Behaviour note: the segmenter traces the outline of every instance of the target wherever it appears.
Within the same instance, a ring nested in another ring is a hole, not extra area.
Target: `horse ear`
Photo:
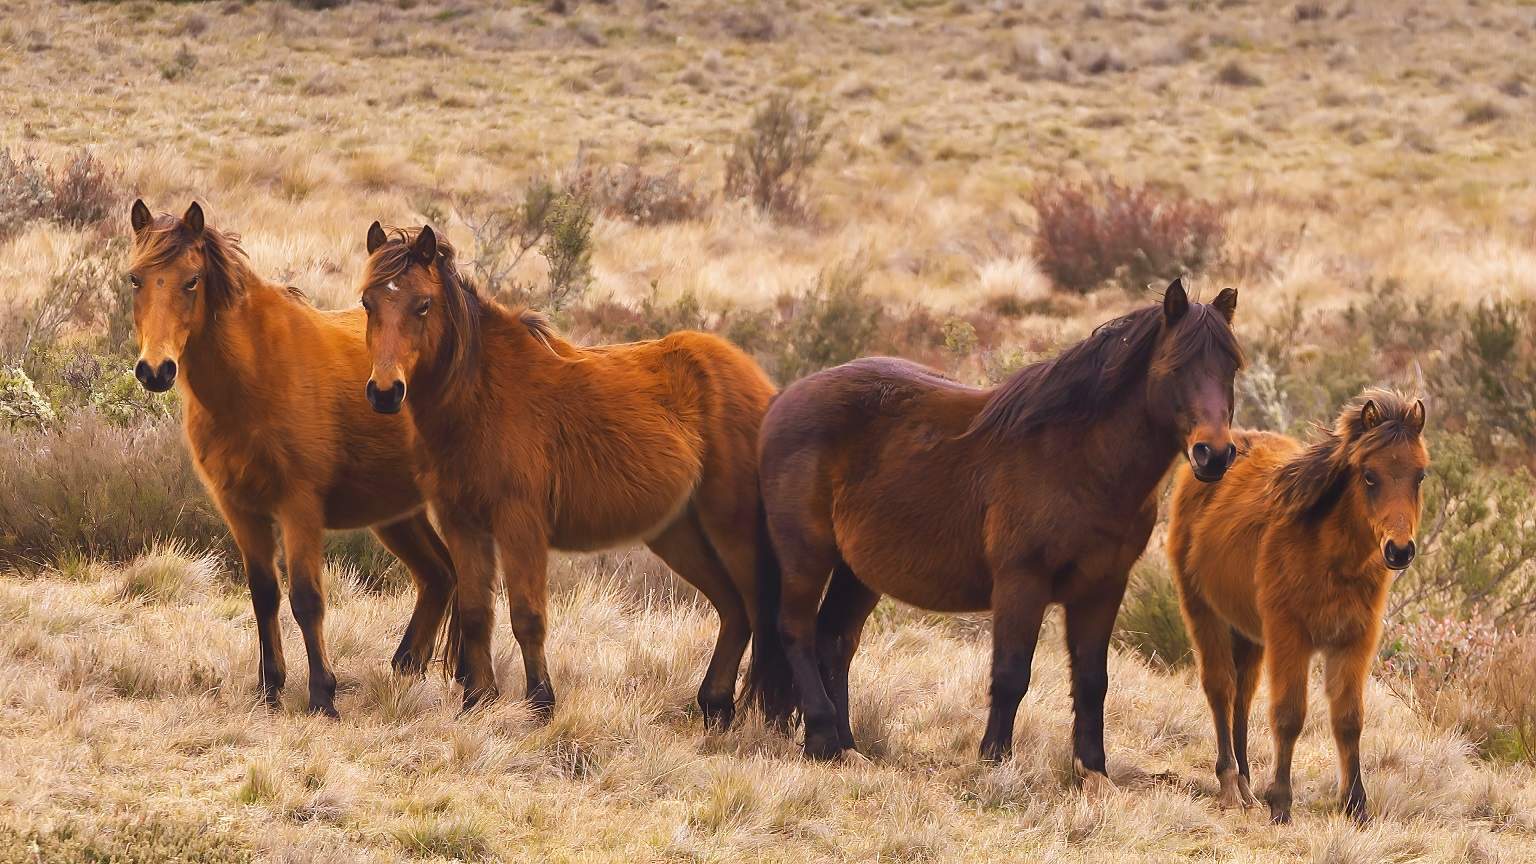
[[[383,228],[379,221],[375,220],[369,228],[367,233],[366,246],[368,254],[371,255],[379,248],[387,242],[387,237]]]
[[[1165,291],[1163,299],[1163,306],[1166,323],[1170,325],[1177,323],[1189,310],[1189,300],[1181,277],[1174,279]]]
[[[1360,415],[1362,424],[1366,430],[1372,429],[1383,421],[1383,417],[1379,406],[1372,400],[1367,400],[1361,409]]]
[[[152,221],[152,215],[149,209],[141,199],[136,199],[132,206],[130,213],[130,222],[133,232],[137,234],[143,231]]]
[[[203,210],[195,200],[183,215],[182,220],[195,237],[201,236],[205,227]]]
[[[411,247],[411,256],[421,263],[430,263],[435,260],[438,250],[437,240],[434,232],[430,225],[424,225]]]
[[[1425,425],[1426,419],[1426,409],[1423,400],[1416,400],[1415,404],[1409,411],[1405,421],[1407,426],[1412,430],[1415,435],[1421,434]]]
[[[1224,288],[1213,301],[1211,305],[1219,311],[1230,325],[1232,324],[1237,306],[1237,291],[1232,288]]]

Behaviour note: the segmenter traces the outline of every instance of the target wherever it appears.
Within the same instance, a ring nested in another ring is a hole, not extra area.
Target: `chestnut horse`
[[[1207,482],[1220,480],[1233,455],[1228,432],[1241,353],[1230,326],[1237,293],[1224,289],[1211,305],[1190,303],[1180,280],[1169,285],[1163,301],[1107,323],[1054,359],[1026,367],[996,389],[965,387],[921,366],[888,357],[859,360],[806,377],[784,390],[765,418],[760,443],[760,473],[769,529],[782,566],[779,622],[801,700],[807,756],[827,759],[855,746],[848,718],[848,671],[864,622],[883,593],[931,611],[992,611],[994,625],[990,715],[980,749],[984,760],[1010,755],[1016,710],[1029,685],[1032,660],[1044,612],[1051,603],[1063,604],[1073,680],[1075,770],[1085,784],[1108,785],[1102,742],[1108,644],[1131,565],[1144,549],[1157,518],[1157,490],[1175,457],[1184,452]]]
[[[752,360],[728,342],[705,333],[678,333],[653,341],[581,349],[559,338],[541,315],[483,300],[457,270],[454,250],[429,227],[388,233],[375,221],[367,235],[369,257],[361,291],[373,366],[366,393],[375,410],[388,414],[408,407],[421,476],[459,574],[455,608],[462,635],[458,672],[467,709],[496,693],[490,650],[497,551],[510,604],[511,625],[522,652],[528,700],[546,715],[556,699],[544,656],[547,595],[546,565],[549,549],[595,550],[639,539],[707,597],[720,615],[721,630],[698,699],[707,726],[727,727],[733,718],[737,670],[750,637],[754,647],[748,692],[788,711],[790,680],[775,638],[754,637],[756,564],[765,542],[757,492],[756,435],[775,388]]]
[[[1185,619],[1195,643],[1202,682],[1216,727],[1220,807],[1255,806],[1246,751],[1248,718],[1261,661],[1269,683],[1275,751],[1275,778],[1266,795],[1274,822],[1289,822],[1292,807],[1291,760],[1306,711],[1310,657],[1321,651],[1326,661],[1326,688],[1341,772],[1344,811],[1362,823],[1368,817],[1359,757],[1364,685],[1380,634],[1383,610],[1393,574],[1412,562],[1428,453],[1422,440],[1425,407],[1387,390],[1369,390],[1343,409],[1334,427],[1310,448],[1277,433],[1239,431],[1235,436],[1243,457],[1217,488],[1194,483],[1190,471],[1181,470],[1176,481],[1168,545]]]
[[[354,396],[367,377],[368,364],[362,311],[322,312],[310,306],[295,290],[269,284],[252,271],[236,237],[205,225],[202,208],[195,201],[180,219],[167,213],[155,218],[142,201],[135,201],[130,216],[135,242],[128,275],[133,290],[135,331],[140,351],[134,374],[153,393],[179,388],[186,435],[198,472],[230,528],[241,553],[251,592],[260,645],[259,684],[265,701],[275,708],[286,674],[278,619],[281,591],[277,572],[274,524],[281,528],[294,613],[304,637],[309,664],[309,708],[334,717],[335,676],[328,661],[324,637],[323,530],[371,526],[381,542],[409,568],[418,590],[416,606],[392,663],[400,672],[419,673],[429,661],[455,584],[448,553],[425,516],[422,496],[409,473],[397,469],[409,455],[404,421],[381,422]]]

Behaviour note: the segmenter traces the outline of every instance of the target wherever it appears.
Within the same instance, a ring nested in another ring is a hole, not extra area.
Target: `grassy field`
[[[462,719],[445,681],[395,679],[387,665],[410,605],[398,588],[380,590],[365,553],[336,552],[328,626],[340,687],[340,723],[303,715],[302,641],[286,612],[290,701],[276,714],[255,707],[255,637],[248,597],[221,528],[197,493],[171,419],[176,406],[122,385],[123,316],[70,301],[47,344],[15,346],[64,285],[109,294],[120,273],[128,202],[141,195],[157,213],[202,201],[213,225],[240,233],[256,269],[330,307],[354,304],[367,224],[435,223],[475,262],[499,253],[474,226],[516,205],[535,176],[566,186],[588,170],[659,178],[675,216],[639,219],[599,207],[591,234],[592,285],[556,321],[582,340],[687,324],[731,332],[784,378],[857,351],[900,351],[974,381],[992,380],[1151,297],[1122,277],[1068,291],[1045,265],[1038,190],[1103,176],[1220,214],[1220,252],[1194,275],[1199,293],[1239,288],[1238,330],[1254,358],[1241,389],[1242,420],[1296,431],[1371,381],[1429,390],[1437,466],[1425,522],[1436,532],[1406,587],[1418,600],[1388,623],[1395,656],[1410,656],[1418,619],[1466,621],[1470,640],[1531,628],[1527,598],[1536,596],[1536,405],[1528,384],[1536,370],[1536,7],[1527,2],[1113,0],[836,2],[347,2],[86,3],[0,0],[0,147],[57,168],[85,149],[105,166],[106,218],[15,217],[26,183],[0,184],[0,358],[36,379],[50,416],[0,420],[0,714],[0,861],[395,861],[399,860],[1521,862],[1536,845],[1536,770],[1523,729],[1536,730],[1536,681],[1499,668],[1499,695],[1438,710],[1437,692],[1460,692],[1461,677],[1374,679],[1363,748],[1374,822],[1359,830],[1338,815],[1332,741],[1317,697],[1297,757],[1298,821],[1289,828],[1214,807],[1213,732],[1163,592],[1139,590],[1112,666],[1106,729],[1116,793],[1091,801],[1070,783],[1068,681],[1053,618],[1020,719],[1016,760],[987,768],[975,756],[985,717],[989,632],[984,618],[932,617],[883,603],[853,672],[855,730],[868,759],[818,766],[750,716],[729,734],[705,736],[692,701],[715,627],[711,613],[642,551],[559,559],[550,656],[562,704],[545,727],[511,703]],[[723,192],[727,159],[758,108],[779,91],[822,113],[826,149],[807,171],[798,212],[773,214]],[[1270,747],[1262,693],[1253,745],[1257,786],[1268,780]],[[517,682],[520,662],[505,621],[496,634],[500,681]],[[545,256],[532,250],[507,278],[533,287],[549,281]],[[1137,581],[1166,586],[1155,547]],[[161,516],[180,543],[147,550]]]

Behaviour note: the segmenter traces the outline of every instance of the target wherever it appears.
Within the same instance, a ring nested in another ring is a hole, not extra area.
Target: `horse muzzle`
[[[394,414],[399,412],[404,402],[406,387],[404,382],[397,380],[387,389],[381,390],[371,378],[366,385],[365,392],[369,402],[376,412],[386,414]]]
[[[1386,564],[1390,569],[1398,571],[1406,569],[1414,559],[1416,552],[1415,542],[1411,539],[1401,546],[1397,545],[1390,537],[1383,545],[1383,557]]]
[[[134,370],[135,377],[146,390],[157,393],[167,392],[174,384],[177,373],[177,365],[174,360],[168,359],[155,366],[142,359],[136,363]]]
[[[1235,461],[1237,454],[1235,445],[1229,442],[1224,448],[1218,449],[1205,442],[1197,442],[1189,449],[1188,458],[1195,477],[1204,482],[1215,482],[1220,480]]]

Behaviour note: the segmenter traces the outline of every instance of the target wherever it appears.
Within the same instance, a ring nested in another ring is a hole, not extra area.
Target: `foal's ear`
[[[1383,417],[1380,407],[1372,400],[1367,400],[1361,409],[1361,422],[1366,430],[1372,429],[1378,425],[1383,421]]]
[[[1189,300],[1181,277],[1174,280],[1166,289],[1163,298],[1163,307],[1166,323],[1170,325],[1177,323],[1189,310]]]
[[[438,249],[437,239],[433,230],[429,225],[423,225],[417,237],[411,245],[411,256],[419,262],[424,264],[428,264],[434,261],[437,255]]]
[[[1426,419],[1426,411],[1424,403],[1421,398],[1420,400],[1416,400],[1415,404],[1408,412],[1405,419],[1405,423],[1410,430],[1416,435],[1421,434],[1425,425]]]
[[[152,221],[152,215],[149,209],[141,199],[136,199],[131,208],[130,215],[130,222],[133,232],[137,234],[143,231]]]
[[[1218,310],[1230,325],[1232,324],[1237,306],[1237,291],[1230,287],[1222,290],[1212,302],[1212,306]]]
[[[194,201],[183,215],[182,220],[194,237],[200,237],[204,231],[205,225],[203,210],[198,203]]]
[[[371,255],[387,242],[387,236],[380,222],[375,220],[368,229],[366,241],[367,254]]]

